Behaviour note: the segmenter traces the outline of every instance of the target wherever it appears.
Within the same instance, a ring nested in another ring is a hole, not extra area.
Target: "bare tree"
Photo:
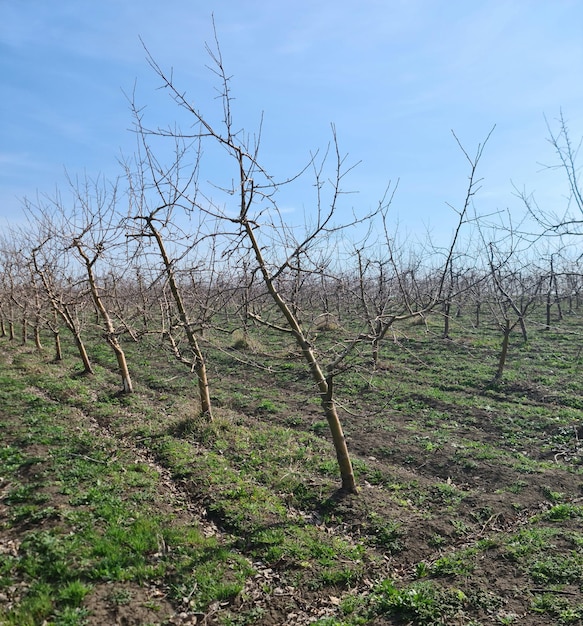
[[[559,275],[556,269],[556,254],[550,254],[549,259],[549,266],[548,275],[546,278],[547,285],[545,297],[545,302],[546,318],[545,329],[550,331],[552,318],[552,310],[553,306],[557,307],[558,318],[559,322],[563,317],[559,284]]]
[[[31,240],[31,265],[39,285],[42,289],[50,311],[46,317],[46,321],[53,335],[55,350],[55,360],[62,360],[59,319],[71,334],[83,365],[83,373],[93,375],[93,368],[83,339],[84,313],[87,304],[79,277],[71,267],[71,258],[61,244],[58,234],[62,231],[58,218],[46,204],[33,204],[25,199],[25,210],[29,219],[27,234]]]
[[[181,209],[192,214],[192,206],[184,207],[182,203],[185,192],[196,178],[197,164],[186,178],[182,181],[182,160],[186,152],[186,147],[178,138],[175,144],[175,160],[167,167],[157,160],[148,139],[148,134],[142,124],[142,114],[132,102],[135,124],[138,140],[138,152],[134,163],[127,161],[123,164],[129,185],[130,204],[127,236],[141,241],[139,251],[143,262],[147,257],[146,248],[149,243],[153,243],[156,256],[161,262],[161,271],[158,275],[169,288],[172,301],[177,313],[179,325],[174,324],[170,305],[167,299],[162,308],[163,336],[168,342],[175,357],[192,369],[197,379],[201,414],[209,420],[213,419],[210,391],[205,357],[198,338],[212,315],[211,307],[202,305],[203,315],[193,319],[187,305],[181,275],[188,274],[192,285],[194,279],[193,268],[188,266],[188,261],[192,261],[191,253],[202,245],[206,254],[212,252],[214,234],[204,235],[201,224],[194,232],[185,233],[174,222],[174,212]],[[189,353],[182,349],[177,335],[184,332]],[[208,278],[212,273],[214,264],[210,261],[206,266]],[[201,285],[193,285],[195,293]],[[152,209],[149,202],[155,202]]]
[[[15,299],[17,292],[17,287],[15,279],[18,269],[19,261],[16,249],[11,241],[5,236],[0,239],[0,256],[1,260],[0,273],[0,288],[1,292],[0,301],[0,314],[2,322],[2,335],[7,336],[10,341],[15,341]]]
[[[66,236],[70,239],[69,248],[75,252],[83,267],[90,295],[104,329],[106,340],[114,352],[122,381],[122,391],[127,394],[133,393],[133,385],[124,351],[119,338],[123,331],[117,329],[99,284],[99,277],[96,270],[97,263],[117,247],[123,247],[124,241],[120,241],[120,217],[116,209],[117,195],[117,183],[110,186],[104,181],[92,181],[86,180],[71,182],[71,186],[79,210],[77,216],[74,212],[67,221],[69,230]]]
[[[509,252],[502,254],[499,248],[491,241],[488,246],[488,263],[495,296],[494,301],[490,303],[491,310],[503,333],[503,339],[496,372],[493,379],[498,381],[502,378],[507,359],[510,335],[515,326],[520,326],[523,342],[528,340],[526,321],[527,316],[536,304],[542,282],[538,273],[533,273],[531,269],[524,269],[529,265],[513,267],[511,258],[517,250],[512,246]]]
[[[26,242],[22,240],[16,231],[11,231],[10,236],[9,253],[12,258],[9,280],[10,288],[10,296],[11,302],[16,308],[11,310],[11,319],[17,310],[20,318],[20,334],[22,346],[28,342],[28,328],[31,323],[30,316],[33,300],[32,294],[33,290],[30,274],[27,270],[27,262],[24,247]],[[10,324],[12,338],[14,338],[14,321]]]
[[[162,236],[157,218],[157,209],[146,215],[134,216],[145,223],[145,236],[151,235],[156,243],[162,261],[167,282],[175,304],[182,327],[186,335],[193,357],[193,361],[186,357],[179,347],[174,335],[172,325],[169,324],[164,334],[171,344],[173,352],[177,359],[191,367],[197,376],[201,406],[201,413],[212,421],[212,410],[209,386],[205,359],[197,338],[197,332],[200,332],[200,328],[193,324],[188,313],[176,275],[174,263],[168,253]]]
[[[430,241],[426,249],[426,258],[423,271],[418,256],[410,253],[407,261],[404,251],[396,242],[396,233],[389,227],[386,210],[381,211],[383,239],[381,243],[365,239],[360,249],[356,250],[358,265],[358,300],[368,331],[362,335],[372,346],[373,364],[377,364],[380,344],[396,323],[413,318],[423,319],[441,306],[445,318],[443,338],[449,338],[450,313],[455,297],[471,288],[469,280],[461,281],[463,271],[455,266],[464,255],[458,250],[462,227],[469,221],[468,214],[472,202],[481,185],[481,180],[477,176],[477,169],[492,129],[484,142],[478,145],[475,155],[471,157],[453,132],[454,137],[470,167],[466,193],[461,208],[451,207],[457,214],[457,219],[451,239],[446,247],[437,250]],[[376,257],[371,255],[370,249],[375,250]],[[392,196],[386,206],[391,204]]]
[[[522,226],[522,235],[530,241],[545,238],[562,238],[562,247],[573,242],[572,236],[579,237],[583,232],[583,193],[581,189],[579,177],[581,167],[578,162],[580,149],[583,142],[583,137],[575,144],[572,139],[567,120],[561,110],[556,121],[556,130],[552,127],[551,123],[545,118],[548,133],[548,140],[554,151],[556,158],[556,163],[549,165],[545,165],[545,169],[552,171],[560,170],[564,175],[567,183],[567,190],[562,207],[544,207],[540,206],[534,194],[522,189],[515,188],[516,195],[521,201],[525,207],[527,216],[535,222],[533,227]]]
[[[314,172],[317,195],[314,223],[299,240],[286,225],[272,196],[282,184],[274,181],[258,161],[259,140],[252,146],[233,129],[229,83],[217,45],[215,52],[208,48],[221,84],[221,97],[224,115],[221,131],[215,129],[175,86],[171,76],[167,76],[150,56],[150,63],[178,105],[186,110],[200,127],[196,133],[187,137],[174,129],[167,131],[156,130],[150,133],[180,139],[210,140],[226,150],[236,173],[236,182],[229,186],[215,185],[238,199],[236,211],[230,212],[202,193],[197,185],[187,191],[185,187],[180,188],[181,202],[197,208],[209,220],[218,220],[230,225],[231,235],[225,252],[232,260],[237,252],[243,250],[245,259],[251,258],[268,294],[282,317],[280,324],[256,317],[256,321],[291,335],[300,349],[319,392],[323,409],[331,431],[342,479],[342,489],[355,494],[357,489],[351,462],[335,402],[333,381],[337,365],[333,362],[326,373],[319,360],[307,333],[294,311],[292,304],[280,293],[279,285],[290,271],[294,260],[301,254],[315,248],[320,237],[327,237],[341,229],[332,225],[341,189],[341,182],[348,170],[341,155],[333,132],[333,147],[336,158],[336,170],[331,192],[332,199],[327,209],[323,208],[322,190],[324,183],[322,169],[325,159],[318,163],[314,157],[311,162]],[[352,226],[363,220],[353,220]]]
[[[103,274],[99,274],[98,265],[106,265],[115,250],[126,245],[119,229],[119,216],[116,209],[117,193],[117,184],[109,186],[104,180],[69,180],[72,195],[71,206],[68,210],[59,191],[52,196],[46,196],[44,203],[28,204],[27,208],[32,221],[40,226],[39,244],[33,249],[33,263],[53,308],[73,334],[87,373],[91,373],[93,369],[81,337],[77,307],[87,294],[96,310],[96,321],[103,329],[105,339],[114,353],[122,380],[122,392],[133,393],[133,386],[120,336],[125,331],[117,329],[107,296],[100,285]],[[68,281],[76,286],[71,300],[71,290],[62,288]],[[72,257],[80,263],[75,270],[69,266]],[[56,273],[66,267],[71,274]],[[125,262],[115,263],[120,267],[127,266]],[[69,293],[69,297],[65,297],[64,291]]]

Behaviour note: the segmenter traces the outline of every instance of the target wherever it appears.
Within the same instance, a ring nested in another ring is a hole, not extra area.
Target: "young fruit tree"
[[[46,322],[52,332],[55,349],[55,361],[62,360],[61,335],[61,324],[70,332],[82,362],[84,374],[93,374],[93,367],[83,339],[83,332],[85,325],[85,312],[88,305],[84,290],[72,264],[72,260],[61,244],[60,239],[61,226],[58,222],[58,216],[51,211],[51,207],[41,202],[34,204],[26,199],[24,207],[29,222],[25,234],[30,250],[30,266],[49,311],[46,316]]]
[[[123,164],[129,186],[129,210],[126,222],[126,236],[138,243],[134,262],[148,269],[155,282],[163,284],[163,292],[170,291],[170,297],[164,296],[161,303],[161,334],[176,359],[190,368],[197,380],[201,415],[209,421],[213,421],[213,416],[206,360],[200,341],[200,336],[212,316],[212,308],[207,298],[198,309],[198,314],[193,313],[193,307],[188,306],[187,291],[199,293],[205,290],[194,280],[194,268],[198,263],[195,256],[201,246],[207,254],[217,234],[204,232],[205,223],[199,223],[196,229],[183,230],[176,215],[179,211],[192,215],[194,207],[182,205],[183,199],[196,179],[197,168],[196,164],[183,181],[182,176],[182,161],[187,153],[187,146],[177,139],[171,164],[166,166],[157,158],[148,140],[148,131],[143,127],[141,112],[132,104],[138,147],[134,161],[126,160]],[[213,276],[213,264],[209,262],[205,276]],[[181,336],[185,337],[186,349],[182,345]]]
[[[38,225],[38,241],[33,247],[32,262],[53,308],[73,334],[87,374],[93,371],[80,332],[81,323],[77,316],[78,307],[87,297],[95,309],[96,321],[115,356],[122,383],[122,392],[128,394],[133,392],[133,385],[120,337],[126,330],[127,324],[116,325],[116,320],[122,318],[121,312],[114,310],[114,303],[106,285],[105,276],[113,268],[125,268],[125,242],[120,229],[120,217],[117,211],[117,183],[110,185],[104,180],[92,181],[88,179],[74,181],[70,179],[71,199],[67,203],[58,191],[44,202],[34,205],[29,203],[27,209],[31,223]],[[115,258],[119,252],[122,258]]]

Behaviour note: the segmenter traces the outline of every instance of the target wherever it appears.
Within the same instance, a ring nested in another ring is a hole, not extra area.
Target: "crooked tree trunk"
[[[519,323],[523,340],[526,343],[528,340],[528,336],[526,327],[525,318],[523,314],[522,313],[519,317]]]
[[[61,344],[60,331],[58,323],[58,317],[55,309],[53,312],[53,322],[48,324],[53,336],[55,355],[54,360],[55,362],[62,361],[63,357]]]
[[[372,354],[373,370],[376,371],[378,367],[379,355],[379,344],[378,335],[375,335],[374,339],[372,341]]]
[[[322,402],[322,406],[331,432],[341,476],[342,484],[342,489],[348,493],[356,494],[358,491],[350,458],[343,431],[337,410],[333,395],[333,381],[332,377],[328,377],[325,381],[325,385],[319,385],[321,392]]]
[[[107,340],[115,354],[122,380],[122,384],[123,392],[127,394],[133,393],[133,386],[126,360],[125,354],[117,337],[115,336],[113,326],[106,321],[106,326],[108,327]]]
[[[194,370],[197,377],[198,385],[199,397],[201,405],[201,414],[206,416],[209,421],[213,420],[211,399],[206,367],[205,359],[195,334],[174,275],[172,263],[168,255],[161,235],[155,226],[151,217],[149,218],[144,218],[149,229],[157,244],[163,262],[168,283],[179,314],[180,319],[184,327],[189,346],[194,356]]]
[[[49,297],[56,314],[62,319],[65,325],[72,335],[84,368],[83,373],[90,375],[94,373],[93,368],[83,341],[78,323],[67,305],[58,303],[49,292]],[[61,360],[62,356],[60,344],[60,338],[58,329],[55,325],[55,341],[56,355],[60,355],[60,357],[56,356],[56,360]]]
[[[43,350],[41,338],[42,319],[41,310],[41,304],[39,294],[35,283],[35,308],[34,329],[33,327],[34,335],[34,339],[37,350],[41,351]]]
[[[102,318],[106,331],[106,339],[115,354],[119,370],[122,380],[122,392],[128,394],[133,393],[133,386],[128,367],[124,351],[117,337],[114,325],[110,315],[105,306],[98,290],[95,277],[93,270],[93,263],[86,254],[78,240],[74,244],[83,260],[85,265],[90,291],[96,310],[96,315],[97,319]]]
[[[90,360],[78,326],[73,315],[65,304],[59,304],[49,292],[49,299],[53,307],[55,312],[63,321],[66,327],[71,332],[76,347],[83,364],[83,373],[89,375],[94,373],[92,365]],[[59,330],[55,322],[55,330],[53,330],[55,345],[55,360],[62,360],[62,355]]]
[[[81,336],[79,325],[75,316],[64,302],[62,298],[57,297],[52,286],[52,282],[46,272],[40,269],[38,265],[35,250],[33,253],[33,259],[34,269],[40,278],[54,315],[54,326],[50,326],[54,336],[55,348],[55,360],[58,361],[62,360],[62,354],[58,321],[58,317],[62,320],[65,326],[71,333],[83,364],[83,374],[93,374],[93,369]]]
[[[356,494],[358,492],[351,461],[337,409],[333,391],[333,381],[331,376],[325,377],[312,348],[305,336],[298,320],[291,309],[276,289],[264,259],[252,225],[243,215],[240,221],[249,240],[268,292],[285,318],[299,348],[310,370],[313,379],[317,386],[320,393],[321,403],[332,437],[342,481],[342,490],[348,493]]]
[[[89,358],[83,341],[81,336],[79,332],[74,332],[74,341],[84,366],[84,374],[92,374],[94,373],[92,365]]]

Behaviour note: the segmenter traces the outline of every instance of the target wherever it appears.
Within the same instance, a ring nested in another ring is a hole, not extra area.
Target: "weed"
[[[471,527],[467,523],[460,519],[451,520],[452,525],[454,528],[455,535],[459,537],[465,536],[471,533]]]
[[[388,614],[396,617],[404,621],[424,626],[452,623],[452,618],[462,610],[466,601],[466,595],[460,590],[442,590],[430,581],[424,582],[417,582],[403,588],[399,588],[389,579],[376,586],[371,609],[373,614]]]
[[[54,621],[55,626],[85,626],[90,613],[88,609],[81,607],[68,607],[68,606],[63,609],[56,611]]]
[[[558,596],[550,592],[534,596],[531,604],[532,610],[536,613],[545,614],[556,619],[561,626],[565,626],[571,624],[580,624],[583,619],[583,604],[580,603],[573,606],[565,596]]]
[[[540,488],[546,498],[551,502],[562,502],[565,498],[565,494],[563,493],[552,490],[549,486],[544,485]]]
[[[79,607],[83,599],[90,592],[91,587],[85,583],[77,579],[71,581],[59,590],[58,597],[59,601],[70,607]]]
[[[468,549],[459,552],[446,555],[439,558],[432,564],[430,568],[432,575],[439,576],[468,576],[474,571],[474,565],[470,558],[476,552],[472,549]]]
[[[256,411],[261,414],[273,414],[278,413],[281,409],[272,401],[267,399],[263,399],[257,406]]]
[[[255,607],[240,612],[235,615],[229,615],[225,617],[224,626],[249,626],[258,623],[265,613],[265,610],[261,607]]]
[[[422,561],[416,564],[415,569],[415,577],[418,579],[427,577],[431,574],[431,569],[429,565]]]
[[[22,451],[19,449],[10,445],[4,445],[0,450],[0,462],[2,465],[4,472],[13,472],[21,467],[25,463],[26,458]]]
[[[514,561],[518,561],[525,557],[553,548],[552,540],[555,536],[556,532],[549,528],[525,528],[507,538],[504,549],[506,557]]]
[[[119,606],[126,605],[130,603],[132,599],[132,593],[130,589],[121,587],[115,587],[108,595],[108,600],[115,605]]]
[[[453,505],[458,504],[463,498],[465,494],[453,484],[447,482],[445,483],[437,484],[435,488],[444,504]]]
[[[371,543],[376,546],[386,549],[391,554],[399,553],[404,547],[402,538],[403,532],[399,523],[391,520],[386,520],[374,512],[369,515],[369,526],[368,531]]]
[[[317,421],[312,425],[312,429],[315,434],[319,436],[323,436],[329,432],[329,427],[326,421]]]
[[[448,539],[442,535],[435,533],[430,538],[427,544],[433,548],[440,548],[448,543]]]
[[[542,584],[550,584],[583,583],[583,555],[577,552],[567,555],[553,555],[536,560],[529,568],[529,573],[535,582]]]
[[[47,494],[39,493],[38,490],[38,484],[32,483],[22,484],[15,487],[8,492],[4,498],[4,501],[8,504],[30,503],[37,505],[45,503],[51,498]]]
[[[564,504],[558,504],[553,506],[545,513],[541,517],[544,519],[555,522],[570,519],[583,517],[583,506],[570,503],[566,503]]]
[[[519,494],[523,492],[528,483],[522,480],[519,480],[504,488],[498,490],[499,493],[506,491],[510,493]]]

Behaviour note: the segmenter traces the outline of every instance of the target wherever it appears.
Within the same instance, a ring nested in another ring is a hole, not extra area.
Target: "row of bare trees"
[[[137,142],[135,156],[123,160],[118,181],[70,179],[68,192],[24,201],[28,225],[5,234],[0,241],[0,334],[14,341],[17,325],[25,343],[31,329],[38,349],[42,349],[42,330],[53,338],[55,360],[62,359],[61,332],[70,332],[86,375],[94,371],[85,342],[87,325],[96,326],[115,356],[123,393],[133,393],[132,378],[124,344],[156,335],[167,349],[197,380],[201,416],[213,420],[206,348],[216,333],[242,330],[244,337],[252,325],[264,326],[296,345],[310,375],[309,393],[318,393],[335,448],[343,490],[355,494],[357,487],[340,419],[336,393],[343,372],[368,360],[372,368],[378,367],[382,342],[405,320],[439,314],[444,319],[443,338],[452,337],[451,319],[472,308],[473,325],[480,326],[484,309],[500,324],[502,339],[496,378],[502,377],[511,331],[518,326],[525,342],[528,338],[527,315],[544,301],[549,328],[553,317],[578,306],[583,283],[577,260],[567,257],[560,246],[547,255],[546,267],[523,247],[526,240],[514,229],[492,229],[470,214],[481,183],[477,171],[488,137],[471,155],[454,136],[468,165],[468,183],[455,210],[458,218],[449,243],[442,248],[399,245],[388,217],[396,186],[390,186],[375,209],[361,213],[347,205],[346,185],[352,167],[342,153],[333,127],[329,149],[312,155],[304,169],[283,181],[276,180],[260,157],[260,133],[252,137],[235,126],[230,85],[217,42],[208,50],[219,85],[220,114],[216,118],[198,108],[149,54],[148,61],[184,119],[186,131],[177,126],[148,126],[143,109],[130,99]],[[314,191],[310,212],[301,220],[286,215],[277,200],[285,189],[310,176]],[[318,342],[318,334],[324,327],[338,330],[336,341]],[[575,177],[570,183],[574,194],[578,192]],[[523,197],[531,213],[533,200]]]
[[[29,227],[6,235],[0,243],[0,335],[27,343],[32,336],[39,351],[42,336],[53,336],[55,360],[62,359],[61,332],[70,332],[86,374],[94,371],[85,342],[86,331],[97,327],[116,357],[123,393],[134,391],[123,343],[157,336],[169,352],[192,372],[198,384],[201,415],[213,419],[205,349],[212,331],[225,332],[262,325],[295,341],[312,377],[311,389],[318,394],[334,440],[344,490],[355,491],[356,487],[338,413],[335,391],[338,377],[349,368],[369,361],[371,369],[378,367],[382,343],[402,320],[440,315],[443,320],[443,338],[456,338],[452,321],[463,314],[476,327],[495,320],[501,331],[501,352],[495,378],[502,377],[511,332],[517,327],[527,342],[532,310],[545,309],[546,327],[580,306],[583,281],[576,261],[550,256],[546,265],[519,265],[493,241],[482,248],[481,267],[462,266],[463,256],[450,251],[443,264],[426,267],[414,255],[394,250],[391,240],[369,246],[363,241],[349,248],[326,232],[325,249],[318,247],[317,232],[307,247],[306,238],[278,242],[291,250],[284,256],[277,255],[267,242],[278,233],[252,218],[226,216],[230,228],[220,232],[220,222],[213,218],[211,230],[183,231],[173,222],[175,206],[158,205],[146,212],[143,198],[138,212],[132,198],[130,214],[119,212],[116,201],[120,184],[75,182],[68,202],[60,196],[27,204]],[[320,343],[317,334],[327,329],[337,330],[338,341]],[[342,264],[337,263],[332,243],[342,248]]]

